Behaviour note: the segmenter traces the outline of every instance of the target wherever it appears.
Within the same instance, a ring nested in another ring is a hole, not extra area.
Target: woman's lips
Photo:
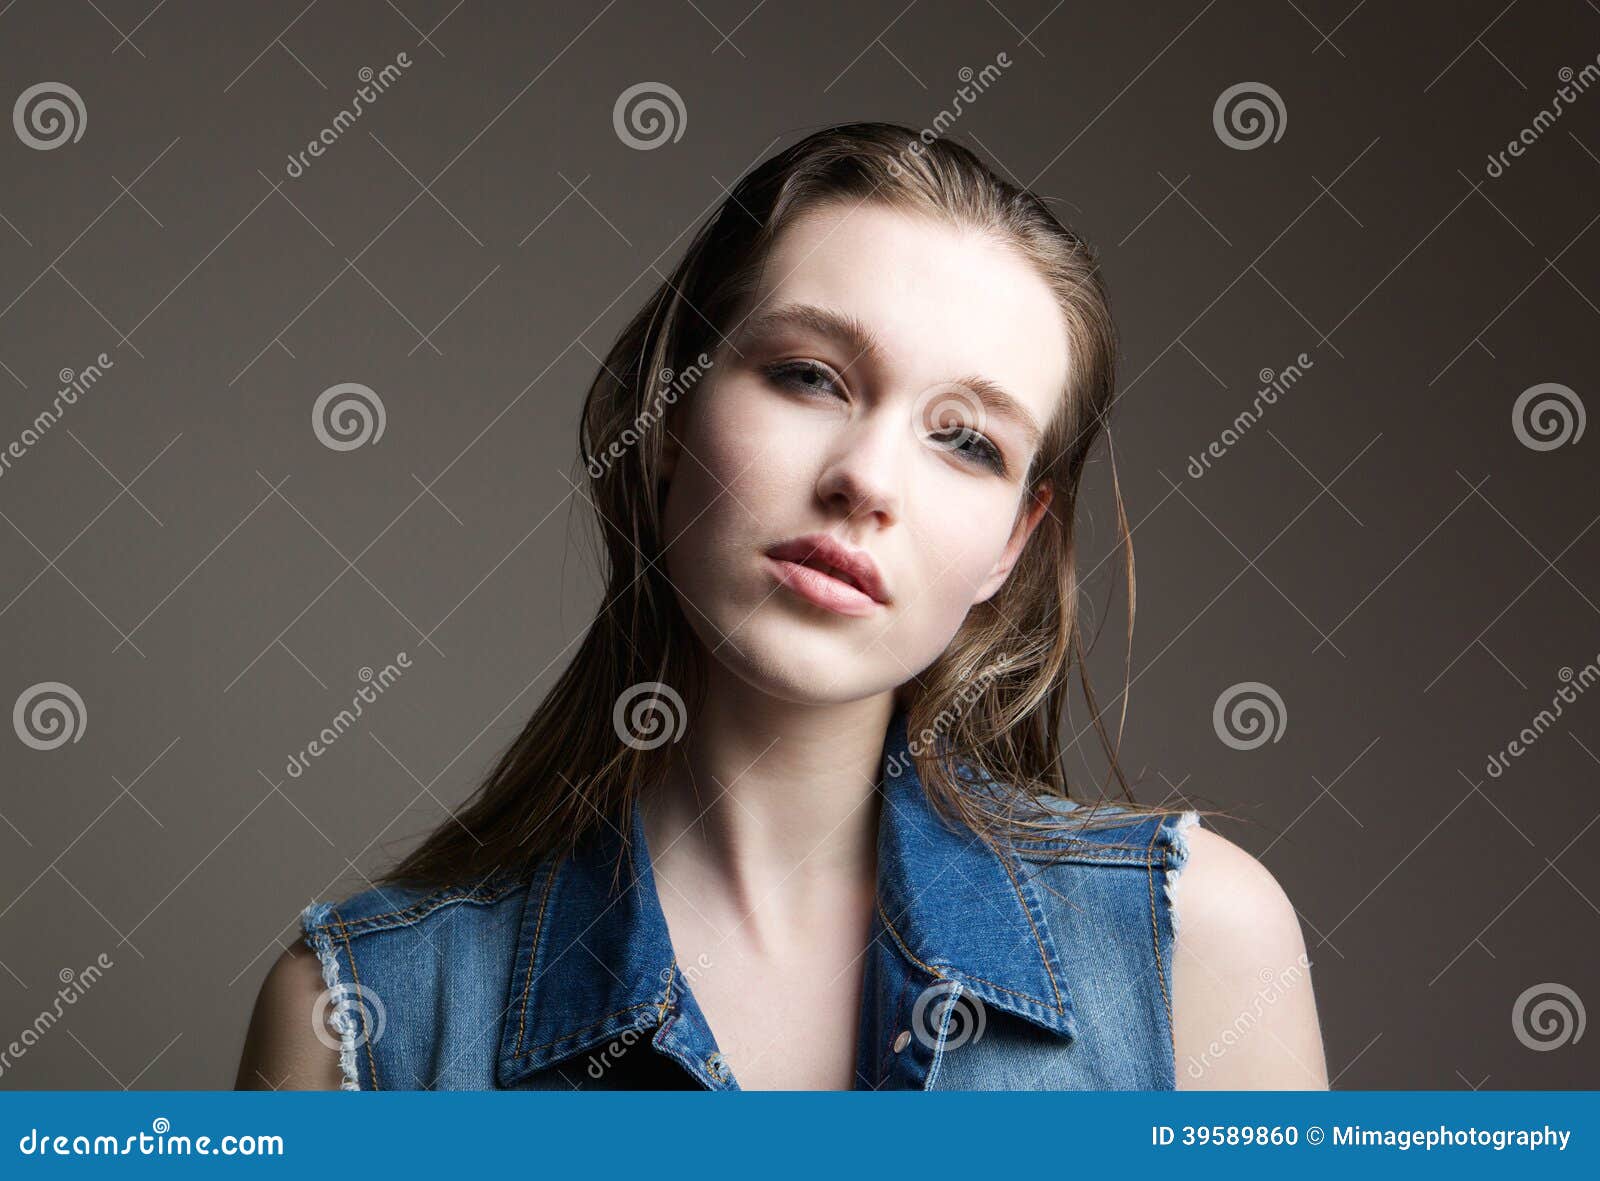
[[[883,605],[858,588],[820,570],[791,561],[765,556],[766,561],[780,583],[811,603],[847,616],[859,617],[868,616]]]

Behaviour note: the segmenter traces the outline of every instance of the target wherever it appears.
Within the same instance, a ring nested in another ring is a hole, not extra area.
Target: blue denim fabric
[[[1051,864],[1039,852],[1003,861],[971,833],[947,826],[931,808],[910,757],[905,714],[897,711],[886,733],[879,823],[877,911],[864,959],[855,1087],[859,1089],[1172,1089],[1175,1083],[1171,1012],[1171,972],[1176,920],[1169,889],[1187,857],[1186,830],[1198,816],[1130,816],[1123,826],[1071,834],[1051,844]],[[435,890],[372,888],[335,904],[315,902],[301,915],[306,941],[320,956],[341,1044],[346,1089],[739,1088],[692,991],[699,965],[677,963],[654,882],[640,811],[633,809],[634,876],[613,893],[612,870],[621,835],[610,831],[569,859],[547,859],[531,876]]]

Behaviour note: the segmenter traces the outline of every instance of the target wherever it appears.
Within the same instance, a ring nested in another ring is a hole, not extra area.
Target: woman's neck
[[[738,924],[754,943],[826,920],[831,908],[869,896],[875,880],[878,808],[875,785],[880,774],[884,736],[893,708],[893,694],[838,705],[804,706],[759,695],[742,684],[714,684],[680,747],[669,778],[643,802],[646,837],[654,870],[662,888],[680,891],[719,930]]]

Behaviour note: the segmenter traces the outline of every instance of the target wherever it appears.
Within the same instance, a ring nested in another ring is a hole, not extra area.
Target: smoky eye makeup
[[[761,363],[757,369],[764,379],[775,387],[796,392],[801,395],[838,399],[842,394],[841,379],[831,367],[816,361],[801,358]],[[1011,471],[1001,447],[983,433],[959,423],[928,431],[929,437],[936,447],[955,453],[959,461],[1003,478]]]
[[[796,359],[766,363],[759,367],[760,371],[767,380],[779,386],[804,392],[837,393],[840,385],[840,377],[829,367],[814,361]]]

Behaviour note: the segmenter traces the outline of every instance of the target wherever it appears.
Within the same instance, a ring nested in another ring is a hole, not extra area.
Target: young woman
[[[1093,253],[1034,196],[1004,182],[963,147],[888,124],[849,124],[810,135],[744,177],[610,351],[586,399],[580,444],[609,556],[608,591],[580,649],[472,801],[370,889],[304,911],[303,939],[273,966],[257,1001],[237,1079],[239,1088],[1321,1088],[1328,1083],[1305,951],[1293,906],[1258,861],[1181,813],[1135,805],[1083,669],[1075,517],[1082,474],[1115,399],[1116,337]],[[1059,739],[1073,662],[1125,801],[1068,787]],[[1132,542],[1116,490],[1131,614]]]

